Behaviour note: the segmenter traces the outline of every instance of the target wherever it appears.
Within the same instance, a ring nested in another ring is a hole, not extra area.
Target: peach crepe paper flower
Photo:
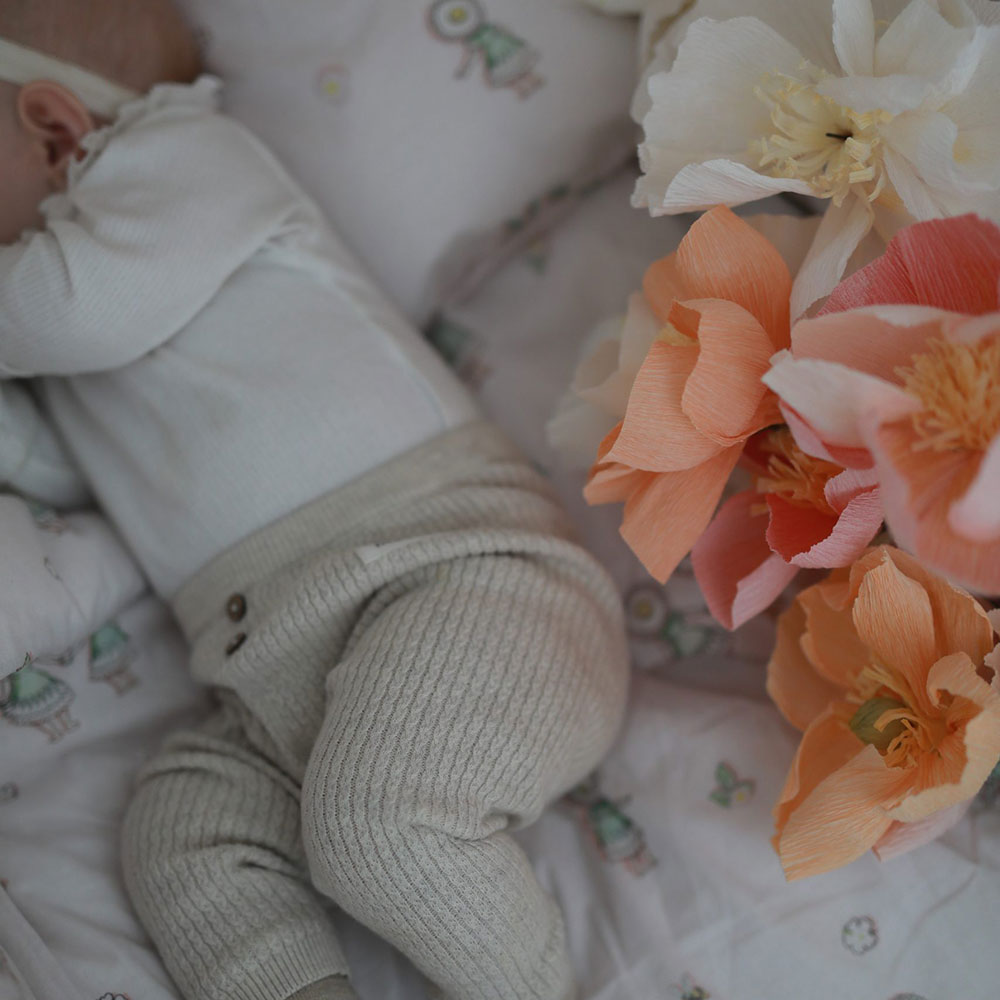
[[[983,220],[967,216],[910,227],[894,240],[886,256],[859,272],[831,297],[826,309],[875,299],[919,303],[915,305],[871,305],[801,321],[793,329],[791,351],[778,358],[763,380],[782,397],[784,412],[802,449],[811,454],[856,469],[875,468],[888,523],[898,543],[939,571],[977,591],[1000,593],[1000,359],[1000,312],[996,311],[1000,270],[1000,229]],[[944,310],[939,305],[980,315]]]
[[[768,668],[768,691],[789,723],[805,731],[774,812],[776,831],[773,841],[787,878],[792,880],[842,867],[873,848],[883,860],[931,840],[957,819],[1000,759],[1000,655],[990,618],[974,598],[926,571],[915,559],[894,548],[882,546],[870,550],[849,570],[835,570],[828,580],[803,591],[779,620],[777,645]]]
[[[875,476],[871,470],[849,470],[829,461],[814,458],[800,450],[787,426],[765,430],[751,438],[744,451],[743,464],[755,474],[755,488],[737,494],[725,502],[692,550],[693,569],[713,617],[732,630],[768,608],[802,568],[835,568],[849,565],[861,554],[882,527],[883,513]]]
[[[665,582],[707,526],[748,437],[781,419],[775,400],[760,381],[773,354],[788,344],[790,273],[780,254],[767,240],[723,206],[709,211],[694,223],[675,252],[649,268],[642,286],[646,300],[661,328],[634,380],[623,420],[603,440],[583,494],[590,504],[625,501],[621,534],[654,578]]]

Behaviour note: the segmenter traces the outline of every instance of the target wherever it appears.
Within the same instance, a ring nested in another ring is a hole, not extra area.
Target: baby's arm
[[[30,375],[68,375],[110,370],[127,365],[170,339],[203,309],[229,277],[265,243],[283,230],[296,206],[296,192],[270,154],[238,124],[201,106],[169,106],[151,112],[111,139],[108,146],[71,184],[68,193],[46,205],[47,227],[0,249],[0,379]]]

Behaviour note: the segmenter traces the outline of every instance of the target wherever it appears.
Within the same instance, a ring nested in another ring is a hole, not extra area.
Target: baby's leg
[[[262,732],[249,739],[242,710],[226,704],[196,731],[176,734],[141,776],[137,794],[128,811],[123,846],[126,881],[133,904],[186,1000],[287,1000],[293,996],[315,1000],[347,1000],[356,996],[347,984],[347,967],[323,900],[309,884],[301,845],[299,792],[295,784],[260,752],[267,739]]]
[[[433,566],[396,592],[373,602],[328,681],[328,714],[303,784],[303,833],[313,882],[351,914],[400,948],[452,999],[469,1000],[566,1000],[573,992],[560,912],[535,878],[526,856],[507,831],[535,820],[545,805],[586,775],[613,740],[623,709],[627,675],[618,603],[609,586],[598,587],[595,573],[550,560],[492,555]]]

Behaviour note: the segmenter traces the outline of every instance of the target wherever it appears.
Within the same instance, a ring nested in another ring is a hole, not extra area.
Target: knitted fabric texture
[[[536,820],[544,806],[586,776],[612,743],[625,707],[627,660],[618,595],[600,566],[574,542],[565,516],[546,484],[492,428],[476,423],[443,436],[326,497],[226,553],[180,592],[174,607],[193,642],[193,672],[219,692],[219,709],[199,730],[176,735],[144,772],[125,827],[125,869],[132,900],[188,1000],[285,1000],[315,982],[347,973],[323,896],[391,941],[453,1000],[566,1000],[573,994],[561,916],[508,831]]]

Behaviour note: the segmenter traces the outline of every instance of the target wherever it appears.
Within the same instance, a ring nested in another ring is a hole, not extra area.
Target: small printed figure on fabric
[[[91,681],[108,683],[120,696],[136,686],[138,679],[131,671],[133,657],[130,648],[130,637],[115,621],[106,624],[89,637],[89,677]]]
[[[33,662],[38,666],[51,666],[64,668],[70,666],[74,661],[82,645],[78,643],[76,645],[69,647],[58,654],[44,657],[40,656],[34,658]]]
[[[109,993],[104,994],[96,1000],[132,1000],[127,994],[121,993]]]
[[[665,587],[652,583],[642,583],[632,588],[625,600],[627,626],[631,635],[637,638],[655,640],[667,646],[673,658],[684,658],[697,655],[726,642],[727,637],[709,619],[708,614],[686,613],[672,607]]]
[[[13,801],[19,796],[19,788],[15,782],[6,782],[0,786],[0,805]]]
[[[621,863],[628,873],[638,878],[656,866],[657,860],[648,850],[642,829],[628,816],[623,812],[623,807],[629,803],[627,798],[615,802],[604,796],[599,787],[599,776],[595,773],[567,794],[566,801],[575,811],[582,826],[596,848],[602,860],[608,863]]]
[[[852,953],[860,956],[870,951],[878,944],[879,938],[876,922],[871,916],[860,916],[847,920],[842,929],[841,938],[843,946]]]
[[[926,1000],[926,998],[920,995],[913,993],[900,993],[893,996],[888,1000]]]
[[[39,529],[60,535],[69,529],[68,522],[54,509],[40,502],[28,498],[25,502],[36,525]]]
[[[732,765],[723,761],[718,764],[715,770],[715,778],[717,785],[707,798],[725,808],[730,808],[735,805],[744,805],[750,802],[754,795],[756,788],[756,782],[751,779],[740,779]]]
[[[0,717],[12,725],[36,728],[45,734],[51,743],[56,743],[79,726],[79,722],[71,717],[70,707],[76,696],[72,688],[61,680],[27,662],[13,674],[0,680]]]
[[[349,95],[349,70],[341,64],[332,64],[322,68],[317,75],[316,85],[320,95],[332,104],[341,105],[346,101]]]
[[[547,269],[552,248],[550,237],[543,236],[534,241],[527,249],[523,256],[524,263],[539,276],[543,275]]]
[[[679,983],[672,984],[671,988],[680,1000],[709,1000],[713,995],[703,987],[695,983],[693,979],[689,973],[685,973]]]
[[[432,318],[425,330],[426,337],[462,381],[472,388],[479,388],[491,374],[491,370],[482,357],[482,345],[478,336],[472,331],[441,314]]]
[[[506,29],[488,22],[485,11],[477,0],[437,0],[428,10],[427,21],[431,33],[441,41],[462,43],[464,50],[463,60],[455,74],[456,78],[465,78],[477,58],[482,59],[484,80],[492,89],[510,88],[522,99],[527,98],[546,82],[533,70],[541,55],[522,39]]]

